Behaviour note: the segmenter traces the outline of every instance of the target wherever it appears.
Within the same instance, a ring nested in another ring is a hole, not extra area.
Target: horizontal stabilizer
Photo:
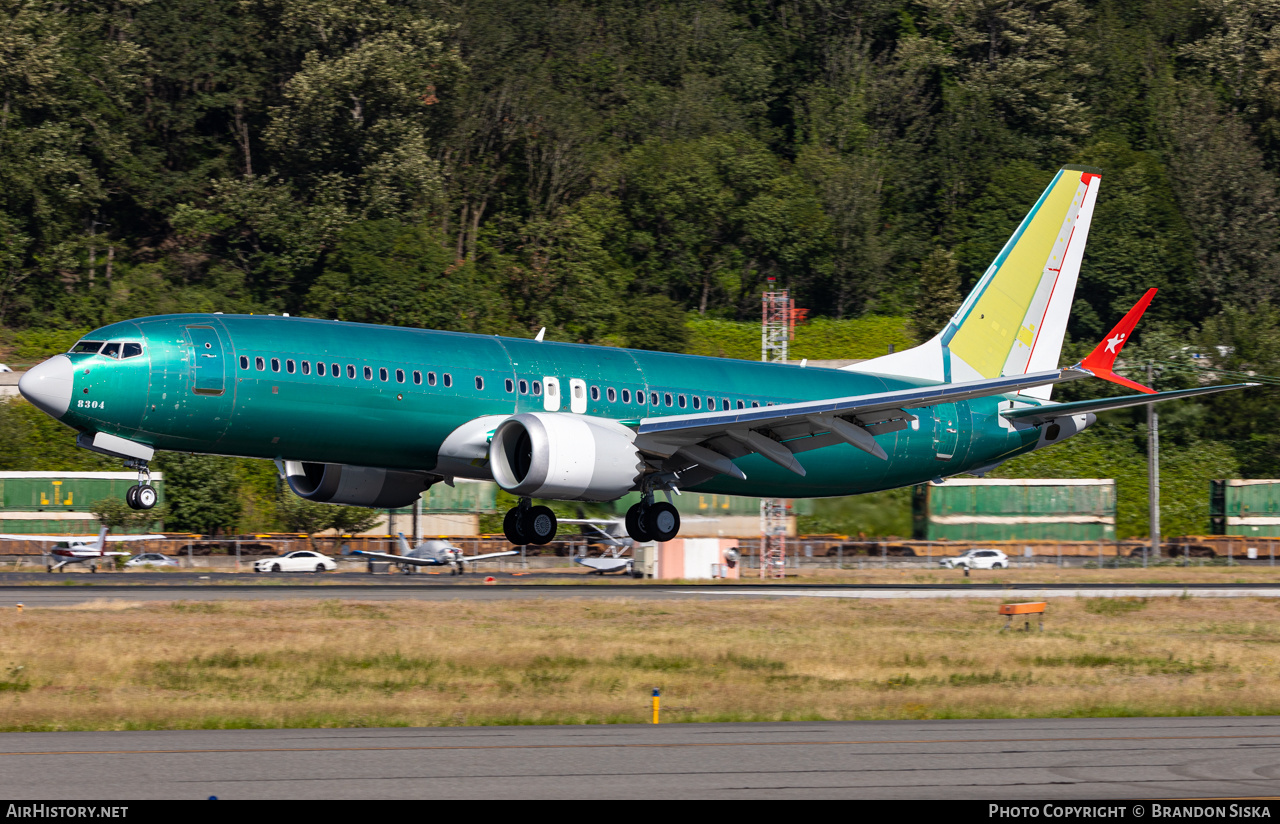
[[[1000,412],[1001,416],[1010,420],[1036,424],[1043,423],[1058,417],[1123,408],[1250,387],[1260,385],[1255,383],[1225,385],[1138,395],[1131,395],[1102,399],[1090,400],[1016,409]]]
[[[1157,292],[1157,288],[1150,288],[1139,301],[1122,319],[1105,339],[1081,362],[1080,366],[1092,372],[1095,376],[1147,394],[1156,394],[1155,390],[1116,374],[1113,370],[1115,361],[1144,313]]]

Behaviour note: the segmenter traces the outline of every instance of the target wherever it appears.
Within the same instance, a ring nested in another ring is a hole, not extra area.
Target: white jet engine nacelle
[[[612,501],[633,490],[645,466],[634,444],[635,432],[613,421],[570,413],[543,413],[519,414],[505,420],[495,431],[488,451],[493,478],[507,492],[520,496],[567,500]]]

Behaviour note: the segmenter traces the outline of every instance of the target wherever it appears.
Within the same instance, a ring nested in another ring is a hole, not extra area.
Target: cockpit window
[[[121,345],[120,343],[108,343],[103,348],[101,352],[102,355],[114,358],[119,358]]]
[[[79,342],[72,348],[71,353],[97,353],[102,346],[103,341],[97,341],[85,340]]]
[[[123,346],[121,358],[129,358],[139,356],[143,353],[143,346],[139,343],[125,342]]]

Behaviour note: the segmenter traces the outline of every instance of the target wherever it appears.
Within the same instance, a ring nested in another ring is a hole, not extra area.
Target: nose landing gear
[[[137,510],[148,510],[153,508],[158,500],[158,494],[155,488],[151,485],[151,481],[148,462],[140,460],[132,460],[126,463],[126,468],[136,468],[138,472],[138,484],[130,487],[126,492],[125,499],[130,508]]]
[[[555,515],[550,508],[543,506],[532,506],[530,498],[521,498],[518,505],[509,510],[504,519],[503,530],[508,541],[515,545],[545,545],[555,538],[558,530],[558,523]]]

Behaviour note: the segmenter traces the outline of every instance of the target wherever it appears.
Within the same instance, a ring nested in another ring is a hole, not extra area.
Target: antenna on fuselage
[[[546,331],[546,327],[542,327],[538,333],[535,337],[535,341],[542,342]]]

